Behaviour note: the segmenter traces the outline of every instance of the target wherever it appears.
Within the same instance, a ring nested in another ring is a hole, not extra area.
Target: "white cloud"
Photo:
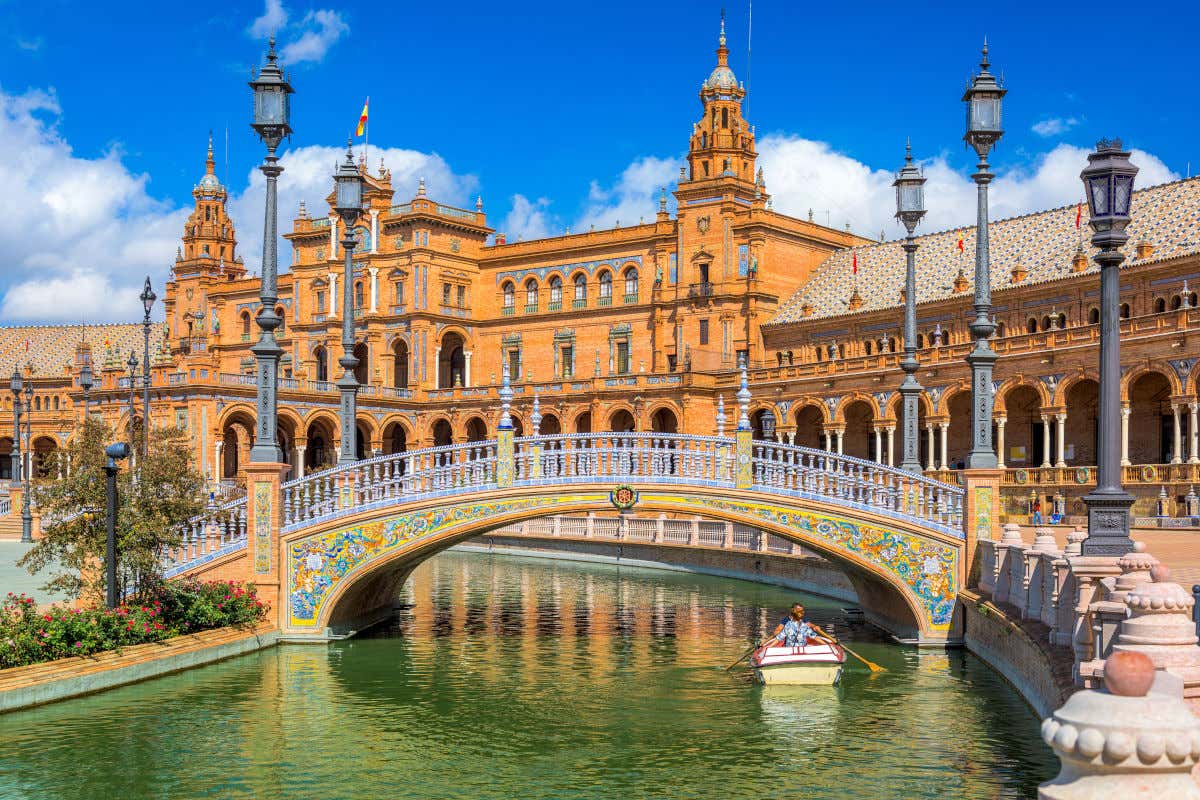
[[[509,242],[549,237],[561,231],[561,227],[549,211],[550,199],[542,197],[532,201],[520,193],[512,196],[512,208],[496,231],[506,235]]]
[[[840,228],[849,223],[854,232],[874,239],[882,230],[889,239],[903,231],[894,219],[893,170],[873,168],[830,147],[827,143],[781,134],[771,134],[759,140],[760,162],[764,168],[767,191],[773,196],[775,210],[804,219],[812,208],[815,222]],[[1082,198],[1079,172],[1086,163],[1087,150],[1061,143],[1029,165],[1003,172],[993,181],[989,194],[990,217],[996,219],[1074,203]],[[928,212],[919,230],[928,232],[975,224],[975,185],[968,174],[952,169],[943,153],[921,162],[926,176],[925,199]],[[1154,155],[1136,149],[1130,158],[1139,166],[1138,186],[1149,186],[1179,178]]]
[[[56,129],[61,110],[54,92],[31,90],[19,95],[0,91],[0,186],[0,245],[8,288],[0,305],[0,318],[7,320],[71,321],[140,317],[138,293],[114,294],[120,288],[137,286],[148,272],[159,287],[174,254],[187,212],[148,195],[148,175],[130,172],[116,147],[95,159],[77,157]]]
[[[249,36],[259,39],[273,35],[282,30],[287,23],[289,16],[287,10],[283,7],[282,0],[266,0],[263,14],[254,20],[247,30]]]
[[[298,28],[301,32],[299,38],[283,46],[280,55],[284,64],[293,65],[305,62],[321,62],[329,49],[349,32],[349,27],[338,12],[326,9],[307,12]]]
[[[628,166],[614,185],[608,189],[603,188],[594,180],[591,185],[586,206],[578,218],[574,230],[582,231],[594,224],[598,228],[612,227],[618,223],[624,226],[635,225],[640,218],[652,219],[657,211],[660,187],[669,186],[674,179],[680,162],[674,159],[666,159],[650,156],[639,159]]]
[[[1076,117],[1062,118],[1048,118],[1035,123],[1032,127],[1033,132],[1043,137],[1050,137],[1057,136],[1062,134],[1079,124],[1080,120]]]

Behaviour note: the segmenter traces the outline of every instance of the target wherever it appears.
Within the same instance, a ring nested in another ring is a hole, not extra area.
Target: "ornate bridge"
[[[248,497],[217,507],[188,525],[180,546],[168,554],[168,575],[205,574],[255,581],[274,597],[280,625],[289,636],[322,638],[356,626],[364,616],[389,604],[398,585],[417,563],[452,544],[522,520],[554,514],[609,510],[693,515],[750,526],[805,545],[839,565],[853,582],[866,609],[899,633],[934,642],[953,637],[955,601],[965,578],[967,538],[963,526],[964,489],[874,463],[811,449],[753,440],[747,428],[730,437],[639,433],[568,434],[515,438],[502,426],[498,440],[439,447],[364,460],[280,484],[278,465],[250,465]]]

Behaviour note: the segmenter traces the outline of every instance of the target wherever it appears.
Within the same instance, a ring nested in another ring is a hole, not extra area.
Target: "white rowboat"
[[[765,685],[778,684],[803,685],[834,685],[840,680],[846,654],[841,646],[822,642],[813,642],[804,646],[789,647],[779,646],[760,648],[754,652],[749,661],[759,682]]]

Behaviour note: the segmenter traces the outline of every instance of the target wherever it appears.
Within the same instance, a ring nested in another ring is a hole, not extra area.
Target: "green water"
[[[448,552],[419,567],[404,593],[410,608],[370,636],[327,645],[285,646],[122,689],[0,717],[0,798],[117,798],[644,798],[1022,798],[1036,795],[1036,785],[1056,773],[1055,761],[1038,737],[1038,721],[998,676],[965,652],[919,652],[887,643],[869,628],[849,626],[836,602],[804,597],[814,620],[890,670],[876,677],[852,667],[837,688],[758,688],[744,671],[722,671],[797,595],[775,587],[678,573],[503,556]]]

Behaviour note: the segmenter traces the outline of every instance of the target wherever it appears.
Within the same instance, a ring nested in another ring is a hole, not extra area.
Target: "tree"
[[[18,563],[33,573],[57,569],[43,588],[100,603],[105,593],[104,557],[106,545],[105,446],[122,438],[108,425],[95,417],[87,419],[66,447],[53,453],[46,474],[63,476],[57,479],[43,478],[34,485],[34,500],[42,515],[42,536]],[[119,591],[148,586],[161,580],[161,557],[165,549],[179,544],[184,523],[204,510],[204,478],[192,465],[192,449],[187,432],[178,428],[154,429],[149,454],[141,457],[140,431],[135,431],[132,460],[121,465],[117,478],[118,496],[117,539]]]

